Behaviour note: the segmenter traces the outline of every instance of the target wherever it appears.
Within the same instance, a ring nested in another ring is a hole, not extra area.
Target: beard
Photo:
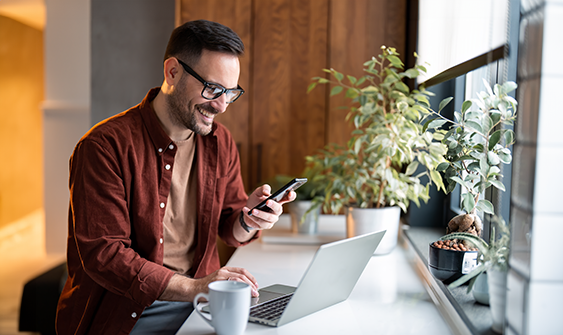
[[[182,126],[190,130],[199,135],[206,136],[212,131],[212,122],[207,122],[203,119],[198,124],[198,119],[199,109],[203,110],[210,114],[218,114],[218,111],[209,104],[211,103],[199,104],[192,104],[186,96],[184,92],[186,92],[186,79],[181,79],[177,86],[166,99],[166,103],[171,121],[178,126]]]

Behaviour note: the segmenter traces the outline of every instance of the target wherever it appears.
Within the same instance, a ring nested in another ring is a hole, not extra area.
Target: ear
[[[164,61],[164,79],[166,83],[170,86],[174,86],[177,83],[181,76],[182,72],[180,68],[181,66],[175,57],[171,57]]]

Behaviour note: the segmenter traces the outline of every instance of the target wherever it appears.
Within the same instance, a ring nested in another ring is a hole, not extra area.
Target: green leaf
[[[450,101],[453,100],[453,97],[449,97],[444,99],[440,102],[439,107],[438,113],[440,113],[444,107],[448,104],[449,104]]]
[[[493,126],[493,122],[491,118],[487,115],[484,115],[483,118],[482,122],[482,126],[483,132],[487,133],[490,132],[490,131]]]
[[[442,189],[443,190],[445,191],[445,187],[443,183],[442,178],[439,172],[434,170],[430,171],[431,180],[436,184],[438,190]]]
[[[317,83],[315,82],[312,83],[308,86],[307,93],[309,93],[316,87]]]
[[[403,64],[399,57],[395,56],[388,56],[387,58],[394,67],[399,68],[403,68]]]
[[[333,96],[338,94],[342,92],[343,88],[340,86],[334,86],[331,91],[330,96]]]
[[[493,150],[494,146],[500,141],[502,132],[501,130],[496,130],[491,136],[489,140],[489,144],[488,148],[489,150]]]
[[[487,154],[487,158],[489,165],[497,165],[500,163],[500,159],[498,155],[491,151],[490,150]]]
[[[475,206],[475,202],[473,196],[469,193],[464,193],[460,196],[462,197],[463,201],[462,200],[464,210],[468,213],[472,212],[472,211]]]
[[[412,175],[417,169],[419,164],[417,161],[412,161],[407,167],[405,174],[408,176]]]
[[[355,195],[354,192],[353,188],[350,186],[349,186],[346,188],[348,196],[352,198],[354,198]]]
[[[408,78],[413,79],[419,76],[420,74],[418,70],[414,69],[408,69],[405,73],[405,74]]]
[[[454,176],[449,179],[452,179],[454,181],[467,189],[469,189],[469,185],[464,181],[460,178],[456,176]]]
[[[449,167],[449,163],[447,162],[442,162],[444,163],[440,163],[437,167],[436,170],[440,172],[443,171],[444,171]]]
[[[481,263],[469,273],[459,278],[448,285],[448,288],[452,289],[457,287],[465,283],[470,280],[474,279],[475,277],[479,275],[486,270],[486,268],[485,264]]]
[[[505,191],[506,191],[504,184],[500,181],[495,179],[489,179],[488,181],[498,189],[504,192]]]
[[[348,89],[347,89],[345,94],[346,98],[354,99],[355,98],[359,95],[358,94],[357,90],[353,89],[354,88],[350,88]]]
[[[462,120],[461,114],[459,113],[460,112],[454,111],[454,118],[455,122],[459,122],[458,123]]]
[[[494,214],[494,208],[493,204],[489,201],[484,199],[480,199],[477,204],[477,208],[482,211],[489,214]]]
[[[472,121],[466,121],[466,125],[472,128],[478,132],[482,132],[483,131],[481,127],[481,125],[476,122]]]
[[[509,93],[516,89],[518,85],[515,82],[511,81],[507,81],[502,85],[503,91],[505,94]]]
[[[428,128],[432,129],[440,127],[446,123],[447,122],[449,121],[441,119],[436,118],[429,122],[428,127]]]
[[[508,129],[503,134],[504,140],[506,144],[506,145],[510,145],[514,143],[514,133],[513,131]]]
[[[359,99],[362,106],[366,105],[368,101],[368,97],[365,95],[360,95]]]
[[[400,81],[395,84],[395,88],[404,93],[407,94],[409,93],[409,89],[407,85]]]
[[[348,75],[347,76],[347,77],[351,84],[354,85],[356,84],[357,80],[354,76]]]
[[[464,114],[472,105],[472,104],[471,100],[467,100],[462,103],[462,114]]]
[[[361,140],[357,140],[354,144],[354,152],[357,154],[355,155],[359,154],[360,150],[361,150],[362,142]]]
[[[333,73],[335,77],[338,81],[342,81],[344,77],[345,76],[341,73],[334,70],[333,69]]]
[[[500,151],[498,154],[498,156],[501,162],[502,162],[505,164],[510,164],[511,160],[512,162],[512,157],[509,151],[508,153],[501,151]]]

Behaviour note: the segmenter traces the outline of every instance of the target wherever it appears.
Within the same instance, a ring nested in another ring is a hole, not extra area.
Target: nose
[[[225,112],[228,106],[226,94],[222,94],[222,95],[215,99],[211,100],[211,104],[213,108],[214,108],[220,113],[221,113]]]

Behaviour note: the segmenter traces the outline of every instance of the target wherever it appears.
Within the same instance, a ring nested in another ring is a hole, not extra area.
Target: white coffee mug
[[[250,286],[246,283],[235,281],[217,281],[208,284],[209,294],[203,293],[197,294],[193,303],[198,314],[213,327],[218,335],[241,335],[245,330],[248,322],[251,299]],[[203,297],[209,301],[209,309],[211,318],[206,317],[201,311],[197,304],[198,300]]]

